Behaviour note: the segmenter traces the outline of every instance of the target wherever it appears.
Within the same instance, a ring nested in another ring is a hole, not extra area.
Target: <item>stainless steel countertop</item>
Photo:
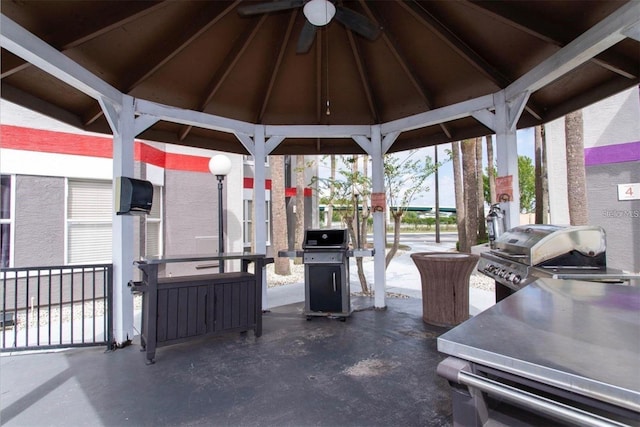
[[[143,258],[140,260],[134,261],[134,264],[160,264],[180,262],[205,261],[242,259],[253,260],[267,257],[263,254],[259,254],[246,252],[236,252],[238,253],[206,254],[195,254],[173,255],[158,256]]]
[[[557,387],[602,401],[640,412],[640,287],[571,280],[539,279],[438,338],[438,351],[452,356]]]

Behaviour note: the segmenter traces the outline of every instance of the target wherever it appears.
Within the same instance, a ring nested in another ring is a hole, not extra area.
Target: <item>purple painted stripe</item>
[[[627,162],[640,161],[640,141],[589,148],[584,150],[585,158],[585,166],[599,165],[604,164]]]

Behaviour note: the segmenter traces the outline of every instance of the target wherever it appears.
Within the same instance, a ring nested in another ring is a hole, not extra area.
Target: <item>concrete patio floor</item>
[[[102,348],[84,348],[51,353],[16,354],[0,358],[1,424],[8,426],[80,426],[182,426],[187,425],[236,426],[444,426],[452,423],[448,383],[436,375],[436,366],[445,357],[436,351],[436,338],[448,329],[426,325],[421,318],[421,300],[414,298],[389,298],[387,310],[373,310],[371,298],[355,297],[352,302],[355,312],[345,322],[320,317],[309,321],[302,315],[303,303],[297,303],[276,307],[264,315],[264,333],[257,339],[252,333],[227,335],[159,348],[154,365],[146,365],[138,343],[108,353]]]

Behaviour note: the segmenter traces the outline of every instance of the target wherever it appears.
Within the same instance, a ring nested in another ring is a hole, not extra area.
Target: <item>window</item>
[[[67,213],[67,263],[72,264],[104,262],[112,262],[112,224],[113,204],[112,185],[111,181],[70,180],[68,182]]]
[[[245,248],[251,247],[252,239],[253,241],[252,226],[252,200],[243,200],[243,244]]]
[[[83,180],[68,179],[67,213],[67,263],[72,264],[107,262],[112,262],[112,218],[114,207],[112,185],[111,181]],[[144,246],[141,250],[145,256],[162,255],[162,188],[155,185],[151,212],[140,223],[144,228]]]
[[[266,241],[266,245],[268,246],[270,245],[271,229],[271,211],[270,200],[265,201],[265,213]]]
[[[252,207],[253,200],[244,200],[243,219],[243,243],[245,248],[251,247],[252,241],[253,240],[252,217],[253,214]],[[270,202],[268,199],[265,203],[265,210],[266,208],[265,216],[266,238],[267,242],[265,244],[270,245],[271,228],[271,219]]]
[[[0,188],[1,186],[0,198],[0,266],[4,268],[12,266],[12,255],[11,246],[12,238],[11,234],[13,230],[12,223],[12,210],[13,206],[12,199],[12,176],[6,175],[2,175],[0,178]]]
[[[162,187],[154,186],[152,206],[151,212],[145,217],[145,256],[155,256],[162,255],[162,213]]]

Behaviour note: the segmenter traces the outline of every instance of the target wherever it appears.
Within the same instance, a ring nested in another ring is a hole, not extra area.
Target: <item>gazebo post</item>
[[[373,214],[374,258],[374,280],[375,292],[374,307],[377,309],[382,309],[386,307],[386,283],[385,252],[386,233],[384,219],[385,212],[374,209]],[[372,193],[385,193],[384,182],[384,168],[381,129],[380,125],[373,125],[371,128],[371,146],[372,168]]]
[[[133,276],[134,243],[133,222],[133,217],[126,215],[117,215],[114,210],[112,220],[113,302],[113,328],[115,344],[121,346],[133,337],[133,296],[127,286],[128,282]],[[113,182],[115,187],[115,176],[134,177],[134,143],[135,133],[134,110],[134,98],[123,94],[120,112],[115,117],[111,117],[115,126],[113,140]],[[107,107],[104,114],[108,114]]]
[[[494,94],[495,109],[496,143],[497,156],[496,156],[498,176],[501,177],[508,176],[512,177],[512,186],[511,197],[507,200],[501,200],[499,194],[498,196],[501,208],[505,213],[506,223],[506,228],[511,228],[520,224],[519,211],[520,199],[517,144],[516,123],[522,112],[516,110],[505,99],[504,90]]]
[[[266,208],[265,187],[266,177],[265,158],[267,154],[265,144],[265,126],[256,124],[254,136],[254,151],[253,155],[254,159],[254,183],[253,187],[254,195],[253,207],[255,214],[255,236],[254,234],[255,243],[254,252],[266,254],[267,248],[266,242],[267,242],[266,228],[263,226],[266,221]],[[269,307],[267,296],[267,292],[266,269],[263,269],[262,292],[262,309],[266,311]],[[256,271],[256,275],[261,273]]]

